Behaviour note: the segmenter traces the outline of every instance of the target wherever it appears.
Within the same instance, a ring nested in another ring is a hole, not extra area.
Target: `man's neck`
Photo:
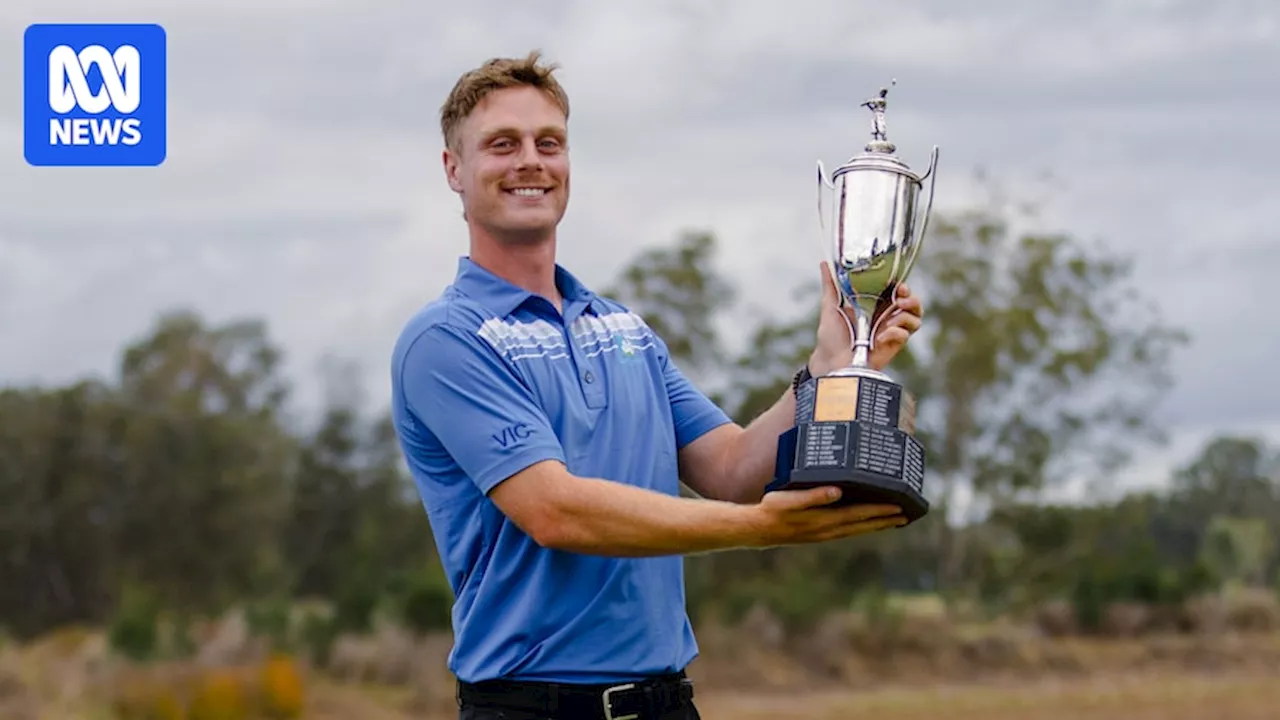
[[[559,312],[563,312],[563,302],[555,278],[556,239],[553,233],[540,241],[513,243],[503,243],[494,239],[482,230],[473,228],[471,235],[470,256],[472,262],[516,286],[542,296],[551,302]]]

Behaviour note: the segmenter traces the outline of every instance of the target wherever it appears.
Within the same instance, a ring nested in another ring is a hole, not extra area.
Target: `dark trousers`
[[[693,685],[682,672],[674,675],[612,687],[502,681],[492,681],[475,684],[460,683],[458,688],[459,720],[624,720],[702,720],[693,702]]]
[[[580,720],[572,715],[560,714],[548,716],[544,713],[484,707],[465,706],[460,709],[459,720]],[[702,720],[691,700],[685,706],[676,708],[658,715],[642,716],[640,720]]]

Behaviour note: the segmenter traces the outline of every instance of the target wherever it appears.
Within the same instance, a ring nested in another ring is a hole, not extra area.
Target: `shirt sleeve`
[[[670,355],[666,343],[658,339],[662,354],[663,375],[674,421],[677,449],[681,449],[711,430],[732,421],[723,410],[698,389],[679,368]]]
[[[507,478],[542,460],[566,461],[564,451],[546,415],[532,393],[490,347],[472,335],[444,326],[435,326],[425,331],[406,352],[400,371],[405,404],[443,446],[464,473],[486,494]]]

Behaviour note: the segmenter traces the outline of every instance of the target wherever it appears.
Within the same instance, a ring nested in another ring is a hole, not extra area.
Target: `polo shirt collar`
[[[464,294],[482,304],[496,315],[502,317],[509,315],[536,294],[510,283],[477,264],[466,256],[459,258],[454,285]],[[572,274],[557,263],[555,269],[556,284],[565,300],[566,313],[571,304],[584,303],[598,311],[600,305],[595,295]]]

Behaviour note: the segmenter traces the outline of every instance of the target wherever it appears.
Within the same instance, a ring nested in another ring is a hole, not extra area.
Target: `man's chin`
[[[528,220],[521,222],[514,222],[502,223],[494,228],[495,235],[507,242],[518,244],[535,244],[545,241],[554,235],[557,224],[551,217],[536,221]]]
[[[516,213],[502,219],[495,228],[505,235],[536,236],[544,236],[554,233],[560,219],[560,214],[547,211]]]

